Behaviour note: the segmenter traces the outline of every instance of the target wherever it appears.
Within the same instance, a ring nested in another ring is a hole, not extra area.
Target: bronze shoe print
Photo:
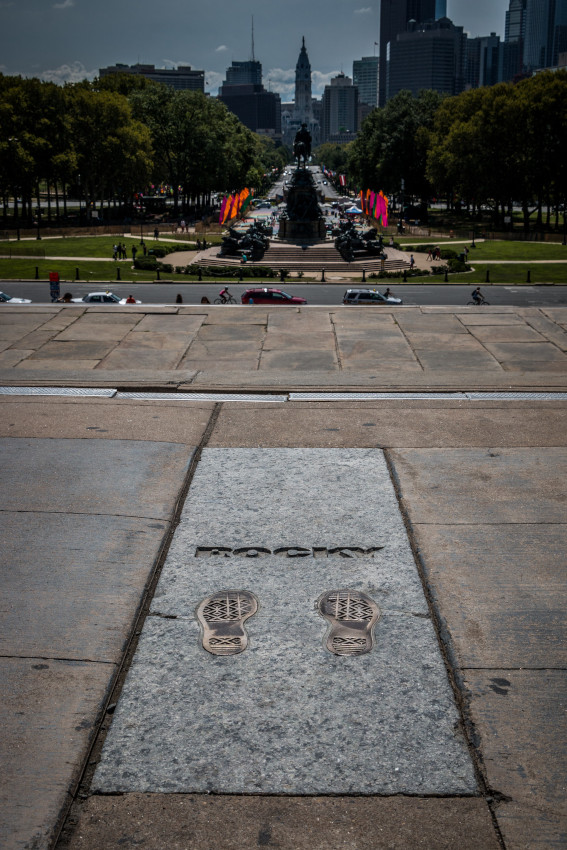
[[[212,654],[222,656],[235,655],[245,650],[248,644],[248,636],[244,628],[244,622],[258,610],[257,598],[250,592],[241,590],[229,590],[218,592],[202,601],[197,610],[197,615],[203,631],[202,640],[203,648]]]
[[[344,589],[324,593],[319,599],[317,605],[320,614],[332,624],[324,645],[332,653],[339,656],[352,656],[366,654],[372,650],[374,643],[372,630],[380,615],[380,611],[377,604],[363,592]]]

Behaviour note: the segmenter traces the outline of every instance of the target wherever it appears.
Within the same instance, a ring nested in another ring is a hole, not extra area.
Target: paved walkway
[[[565,846],[565,697],[566,400],[539,391],[566,392],[567,309],[497,308],[387,310],[307,308],[292,312],[237,308],[80,308],[56,306],[0,314],[2,365],[0,405],[0,520],[3,538],[1,628],[2,705],[0,843],[3,848],[64,848],[94,850],[137,845],[155,848],[330,848],[514,850]],[[254,595],[259,607],[243,626],[250,642],[237,656],[215,656],[203,648],[203,621],[196,612],[207,597],[233,591]],[[334,626],[321,612],[322,596],[344,591],[364,608],[361,592],[378,608],[368,654],[343,657],[328,649]],[[268,401],[265,394],[243,403],[201,395],[220,390],[261,392],[383,390],[387,395],[370,399]],[[106,397],[13,394],[21,385],[108,388]],[[155,392],[155,400],[113,393],[127,388]],[[489,395],[454,395],[483,388]]]

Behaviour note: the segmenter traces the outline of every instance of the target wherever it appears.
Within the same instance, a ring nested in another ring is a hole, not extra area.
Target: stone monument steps
[[[381,258],[370,256],[356,259],[351,263],[345,262],[332,242],[308,244],[305,249],[299,244],[271,242],[262,260],[254,262],[248,261],[249,265],[265,266],[277,270],[283,268],[293,271],[303,271],[307,273],[316,273],[322,270],[361,273],[364,268],[367,272],[383,270],[390,271],[409,269],[409,263],[399,251],[391,252],[386,250],[388,257],[384,262],[383,268]],[[237,258],[217,258],[209,258],[206,264],[211,266],[240,264]]]

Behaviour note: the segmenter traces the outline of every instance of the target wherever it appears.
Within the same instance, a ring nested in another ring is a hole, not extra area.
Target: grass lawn
[[[485,283],[487,270],[490,275],[490,283],[509,285],[527,285],[527,271],[531,270],[531,284],[543,283],[548,284],[567,284],[567,263],[561,264],[553,263],[531,266],[528,261],[525,265],[509,265],[497,263],[488,265],[474,262],[474,271],[460,274],[449,274],[449,282],[467,285]],[[444,276],[432,276],[423,278],[417,278],[416,281],[427,283],[444,282]]]
[[[156,279],[156,273],[149,271],[133,270],[130,263],[106,263],[75,260],[52,261],[48,260],[20,259],[0,259],[0,278],[7,280],[34,280],[36,267],[38,268],[38,276],[40,280],[48,280],[50,272],[59,272],[61,283],[67,282],[74,283],[76,279],[76,268],[79,268],[79,281],[108,282],[115,282],[117,278],[117,268],[120,269],[121,278],[123,282],[131,282],[152,281]]]
[[[567,246],[557,243],[494,241],[487,241],[483,242],[476,242],[476,248],[469,248],[469,264],[484,260],[527,260],[563,260],[567,262]],[[403,247],[407,250],[410,245],[424,244],[442,244],[431,240],[407,242]],[[456,244],[454,249],[458,254],[463,246]]]
[[[131,237],[102,236],[100,237],[84,237],[44,238],[40,241],[32,240],[23,240],[18,243],[16,240],[0,241],[0,255],[10,252],[15,253],[19,250],[27,256],[33,256],[34,249],[46,254],[44,256],[73,257],[113,258],[113,245],[119,242],[126,245],[128,256],[131,257],[131,248],[134,244],[138,250],[138,256],[143,256],[140,247],[140,238],[135,236]],[[155,245],[177,245],[185,239],[174,241],[164,239],[154,242],[153,237],[146,237],[145,241],[148,251]],[[195,238],[192,238],[191,243],[195,243]]]

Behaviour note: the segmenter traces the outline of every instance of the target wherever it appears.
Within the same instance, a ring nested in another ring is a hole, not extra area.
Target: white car
[[[22,298],[13,297],[3,292],[0,292],[0,303],[5,303],[14,305],[31,304],[32,302],[31,300]]]
[[[103,292],[97,292],[89,293],[82,298],[73,298],[71,303],[80,304],[89,303],[96,304],[112,304],[125,305],[133,303],[131,300],[130,302],[125,298],[120,298],[116,295],[108,291]],[[135,304],[141,304],[141,300],[135,300]]]

